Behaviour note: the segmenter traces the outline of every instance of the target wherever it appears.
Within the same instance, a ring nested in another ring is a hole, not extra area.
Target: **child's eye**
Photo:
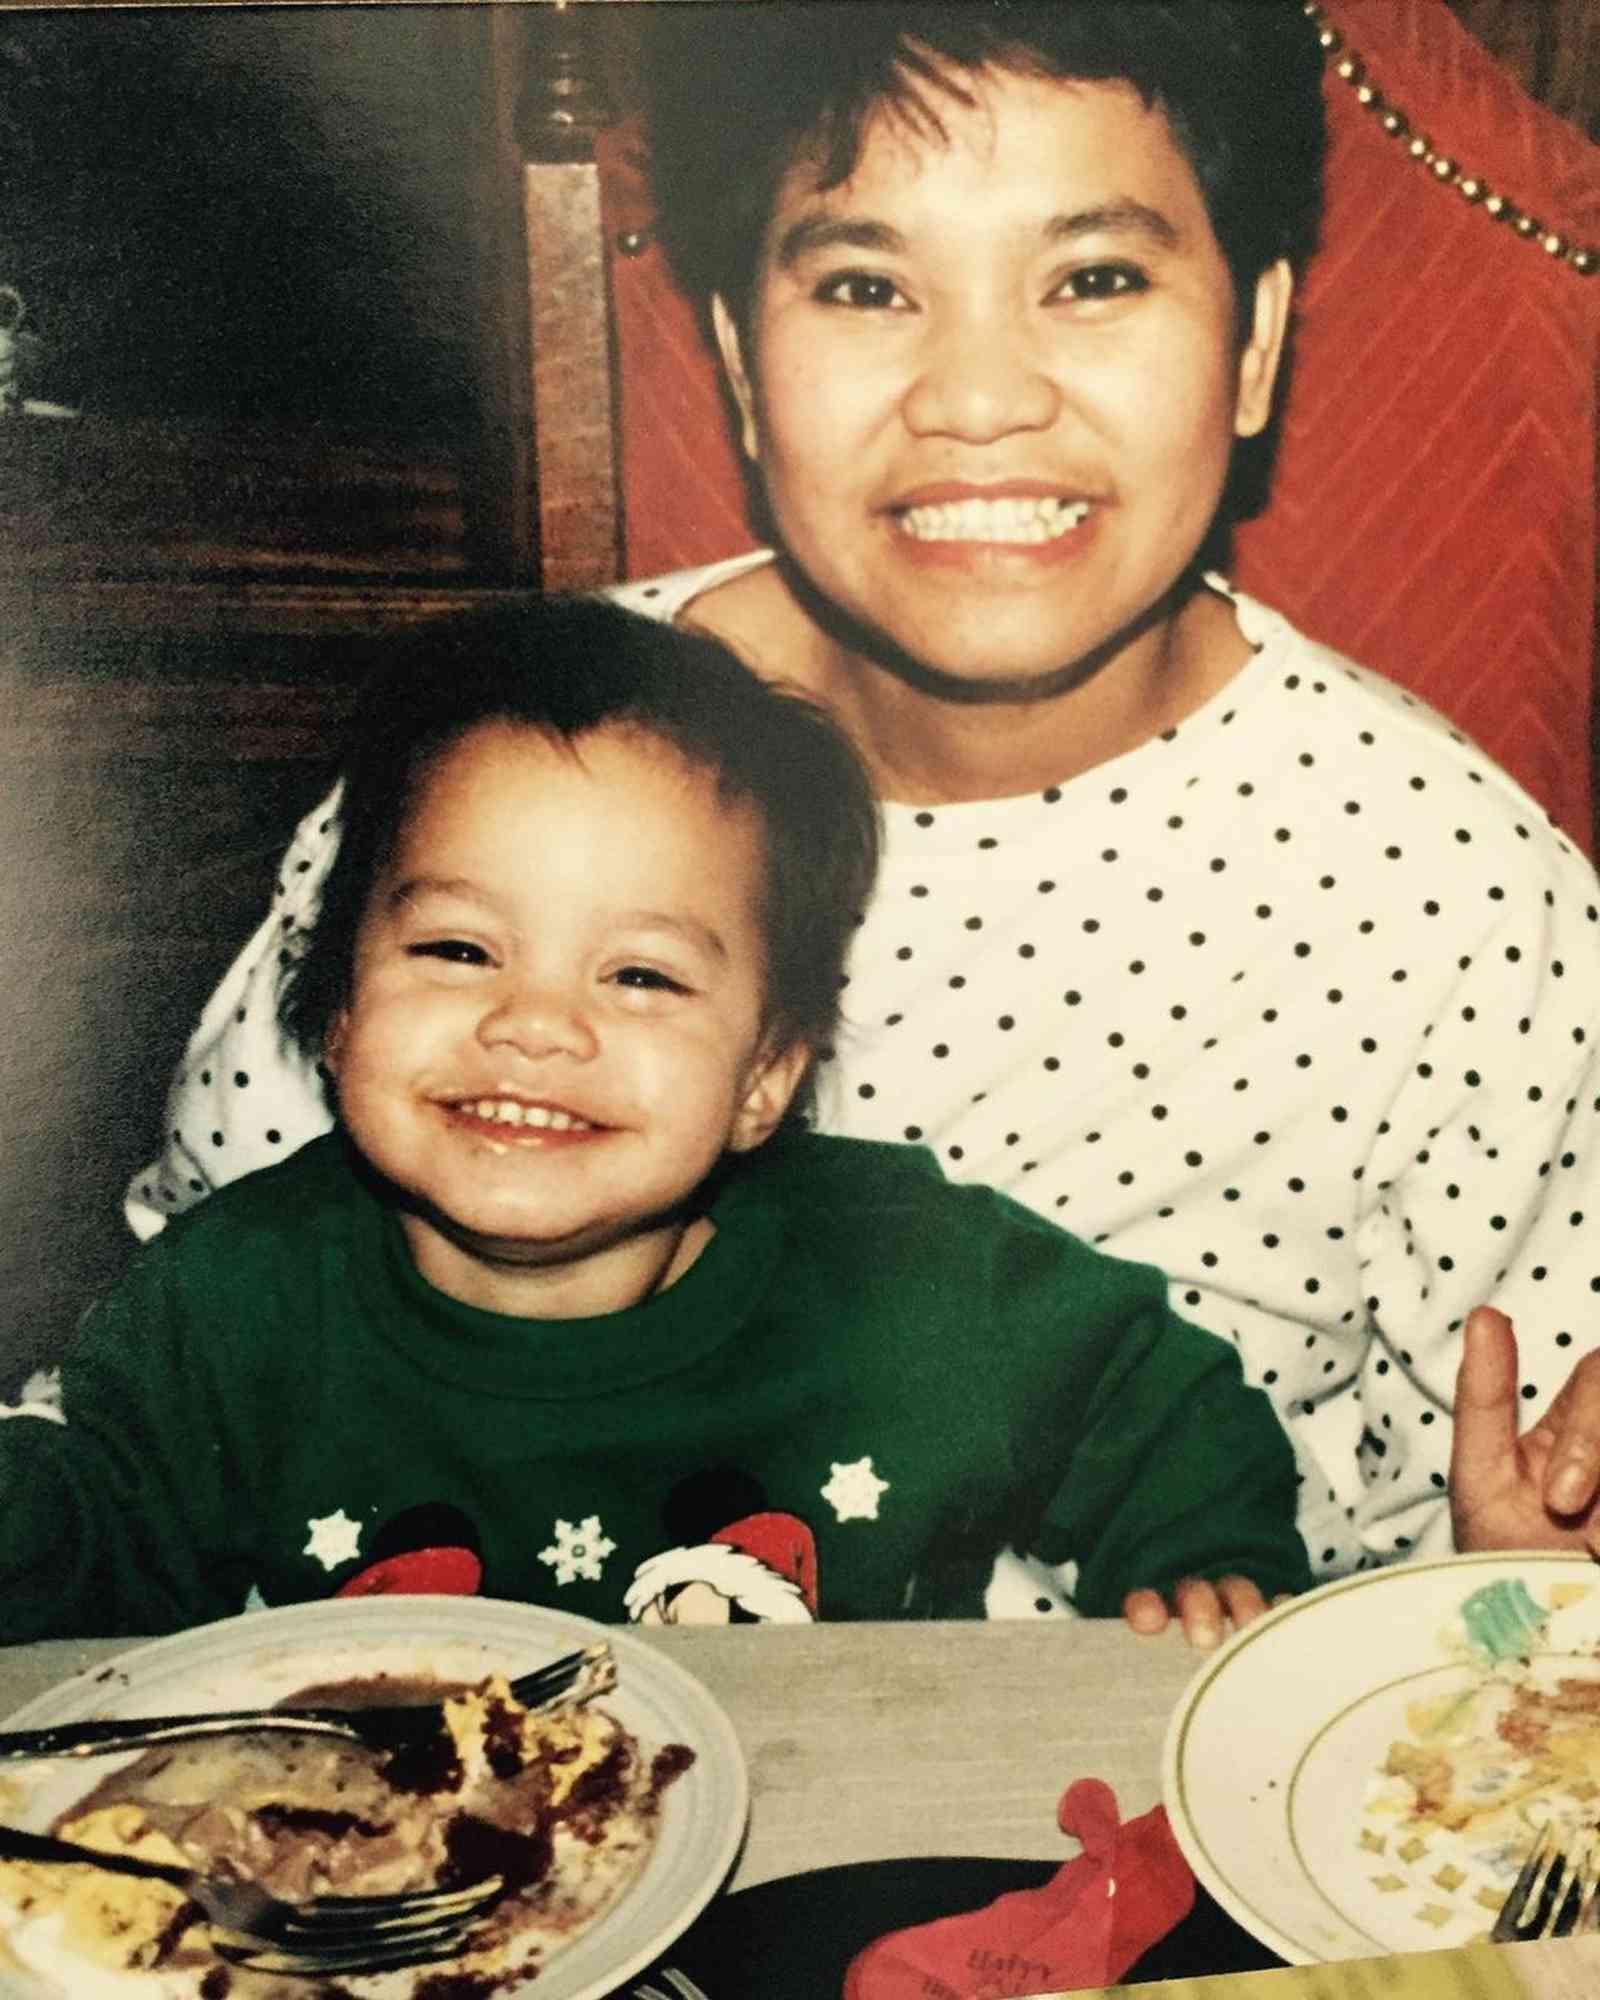
[[[639,965],[626,965],[612,975],[618,986],[633,990],[685,994],[691,991],[689,987],[657,968]]]
[[[407,947],[407,956],[437,959],[452,964],[467,966],[484,966],[491,963],[490,954],[480,945],[463,939],[447,938],[415,943]]]
[[[1051,295],[1072,302],[1090,303],[1119,298],[1142,292],[1149,288],[1149,277],[1138,266],[1128,263],[1109,262],[1085,266],[1068,273]]]
[[[909,310],[909,303],[894,282],[882,274],[855,270],[832,274],[816,286],[813,295],[819,303],[841,306],[862,311]]]

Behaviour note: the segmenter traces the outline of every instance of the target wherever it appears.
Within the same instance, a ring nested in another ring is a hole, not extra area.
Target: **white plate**
[[[1408,1738],[1411,1705],[1473,1688],[1485,1675],[1461,1618],[1463,1603],[1488,1584],[1520,1584],[1551,1615],[1529,1671],[1540,1677],[1575,1671],[1600,1679],[1600,1570],[1590,1561],[1554,1554],[1462,1556],[1366,1572],[1301,1596],[1238,1634],[1195,1674],[1169,1726],[1163,1757],[1163,1793],[1174,1832],[1196,1875],[1228,1912],[1279,1956],[1298,1964],[1465,1944],[1485,1934],[1493,1915],[1476,1897],[1507,1886],[1514,1869],[1506,1859],[1457,1868],[1459,1836],[1429,1836],[1425,1852],[1411,1853],[1415,1831],[1383,1817],[1381,1768],[1393,1742]]]
[[[246,1614],[144,1644],[45,1694],[5,1719],[4,1727],[33,1727],[97,1717],[230,1708],[273,1702],[312,1682],[358,1674],[423,1671],[445,1678],[476,1679],[496,1670],[515,1677],[562,1653],[604,1637],[615,1655],[619,1683],[603,1704],[650,1749],[681,1742],[695,1750],[695,1761],[664,1793],[658,1839],[642,1871],[607,1916],[505,2000],[596,2000],[647,1964],[687,1927],[720,1886],[741,1843],[749,1791],[742,1752],[727,1716],[698,1681],[628,1632],[555,1611],[488,1599],[451,1596],[393,1596],[300,1605]],[[0,1766],[8,1797],[5,1817],[41,1828],[100,1780],[114,1763],[103,1759]],[[0,1994],[33,2000],[33,1987],[0,1972]],[[11,1793],[18,1784],[26,1787],[20,1807]]]

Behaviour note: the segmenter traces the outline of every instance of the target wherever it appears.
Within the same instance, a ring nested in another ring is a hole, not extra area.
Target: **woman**
[[[997,1183],[1096,1243],[1167,1270],[1178,1310],[1236,1345],[1298,1449],[1302,1534],[1321,1574],[1447,1546],[1450,1416],[1465,1319],[1486,1300],[1526,1321],[1527,1402],[1545,1403],[1582,1347],[1600,1268],[1581,1231],[1596,1173],[1597,885],[1509,780],[1418,705],[1205,575],[1240,448],[1267,431],[1299,269],[1314,237],[1322,137],[1318,45],[1293,0],[666,10],[656,150],[666,226],[713,323],[777,551],[620,591],[623,601],[722,637],[758,672],[809,688],[851,729],[886,802],[887,870],[853,954],[845,1036],[824,1082],[823,1121],[834,1129],[931,1144],[950,1173]],[[277,976],[328,859],[329,810],[301,827],[272,914],[209,1007],[174,1091],[168,1152],[129,1197],[139,1227],[300,1142],[328,1118],[312,1078],[292,1075],[270,1029]],[[1516,1446],[1510,1328],[1492,1313],[1474,1321],[1456,1532],[1480,1544],[1579,1533],[1544,1504],[1590,1499],[1600,1421],[1587,1375],[1574,1379],[1555,1430]],[[1059,1610],[1062,1580],[1023,1564],[1009,1609]]]

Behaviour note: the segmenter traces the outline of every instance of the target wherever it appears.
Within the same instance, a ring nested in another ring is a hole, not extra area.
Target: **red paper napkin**
[[[860,1952],[846,1970],[843,2000],[988,2000],[1114,1984],[1137,1959],[1189,1913],[1195,1898],[1195,1879],[1178,1848],[1162,1806],[1124,1825],[1110,1786],[1089,1778],[1070,1785],[1057,1808],[1060,1828],[1079,1839],[1083,1850],[1041,1887],[1003,1895],[983,1908],[887,1935]]]

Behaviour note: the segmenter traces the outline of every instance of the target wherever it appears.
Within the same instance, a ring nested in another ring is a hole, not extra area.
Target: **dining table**
[[[727,1712],[746,1759],[750,1789],[749,1828],[723,1893],[731,1896],[821,1868],[945,1856],[1060,1863],[1078,1851],[1055,1817],[1062,1793],[1075,1778],[1101,1778],[1113,1788],[1124,1821],[1147,1812],[1161,1801],[1161,1750],[1168,1723],[1200,1660],[1175,1627],[1156,1637],[1137,1636],[1117,1620],[634,1627],[632,1633],[698,1678]],[[1600,1937],[1414,1955],[1416,1964],[1460,1962],[1452,1983],[1402,1984],[1406,1959],[1385,1958],[1291,1972],[1185,1967],[1196,1976],[1129,1990],[1196,2000],[1278,2000],[1325,2000],[1391,1999],[1594,2000],[1600,1993]],[[0,1647],[0,1717],[73,1675],[96,1671],[135,1641],[85,1638]],[[717,1992],[708,2000],[759,2000],[759,1996]]]

